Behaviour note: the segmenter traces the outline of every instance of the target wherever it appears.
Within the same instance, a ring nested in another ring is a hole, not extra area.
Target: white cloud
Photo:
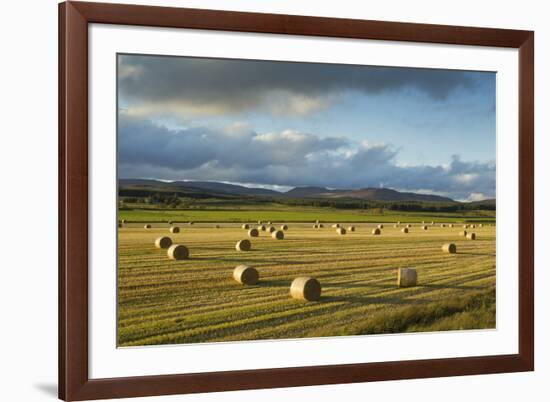
[[[388,144],[375,144],[365,141],[357,145],[341,137],[325,137],[293,130],[285,130],[281,132],[257,133],[245,124],[236,124],[220,130],[201,127],[173,130],[154,124],[147,120],[139,120],[123,114],[119,121],[119,169],[121,177],[154,177],[173,180],[191,179],[235,182],[287,187],[312,185],[333,188],[350,188],[377,187],[381,182],[386,187],[409,191],[421,189],[428,193],[447,195],[456,199],[491,198],[495,192],[495,162],[465,162],[455,155],[448,164],[435,166],[419,165],[397,165],[395,160],[398,151]]]

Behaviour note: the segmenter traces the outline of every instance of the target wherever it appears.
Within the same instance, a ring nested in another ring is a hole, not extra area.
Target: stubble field
[[[477,233],[477,240],[469,240],[458,235],[463,225],[441,227],[437,224],[422,230],[419,223],[414,223],[407,235],[387,223],[379,236],[372,235],[373,223],[354,223],[356,230],[341,236],[327,223],[320,229],[312,229],[312,223],[290,223],[283,240],[272,239],[268,232],[260,232],[260,237],[252,238],[236,223],[217,223],[178,224],[181,233],[169,233],[169,224],[152,224],[152,229],[143,229],[143,223],[128,223],[119,229],[118,290],[118,346],[130,346],[312,337],[443,330],[495,328],[495,227],[487,225],[467,230]],[[306,302],[293,299],[288,295],[291,281],[300,275],[318,278],[322,287],[322,298],[315,302]],[[160,236],[170,236],[174,243],[186,245],[190,252],[190,259],[181,261],[168,260],[166,251],[154,248],[154,240]],[[260,282],[253,286],[239,285],[232,277],[233,268],[241,264],[253,266],[260,272]],[[418,273],[418,286],[409,288],[396,287],[397,271],[401,267],[415,267]],[[236,241],[247,238],[252,242],[252,251],[242,252],[235,249]],[[454,242],[458,250],[456,254],[443,253],[442,244]],[[282,223],[273,224],[278,228]]]

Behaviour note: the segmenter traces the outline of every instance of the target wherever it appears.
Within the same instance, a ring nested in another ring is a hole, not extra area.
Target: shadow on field
[[[442,284],[422,284],[421,286],[425,288],[438,289],[447,289],[468,290],[480,290],[484,289],[484,286],[470,286],[464,285]]]

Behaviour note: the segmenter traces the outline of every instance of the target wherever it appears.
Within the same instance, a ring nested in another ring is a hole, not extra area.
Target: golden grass
[[[235,251],[235,243],[244,236],[240,224],[219,223],[220,229],[214,230],[211,224],[197,223],[172,236],[174,243],[187,245],[191,256],[189,260],[173,261],[168,259],[165,251],[154,248],[154,240],[167,232],[168,224],[153,224],[151,229],[144,231],[143,224],[126,224],[119,232],[118,301],[118,345],[123,346],[291,338],[376,333],[381,317],[390,316],[416,318],[407,325],[395,326],[395,332],[429,329],[494,328],[494,314],[483,310],[484,320],[473,310],[452,309],[452,313],[418,319],[419,313],[432,314],[433,307],[447,300],[472,297],[481,292],[491,292],[495,286],[495,227],[491,226],[476,229],[480,239],[475,241],[459,238],[452,228],[433,227],[426,231],[415,225],[405,237],[398,228],[386,228],[382,236],[372,236],[371,231],[377,224],[354,223],[356,231],[346,236],[338,236],[332,228],[313,229],[310,223],[294,223],[282,241],[273,241],[268,232],[260,232],[252,251],[245,253]],[[300,276],[316,277],[322,285],[322,296],[318,302],[306,303],[292,299],[288,293],[293,279]],[[236,283],[231,275],[236,265],[248,264],[259,271],[261,280],[257,285],[244,287]],[[418,286],[413,288],[397,288],[397,267],[415,267],[418,273]],[[441,253],[441,243],[454,242],[459,250],[456,254]]]

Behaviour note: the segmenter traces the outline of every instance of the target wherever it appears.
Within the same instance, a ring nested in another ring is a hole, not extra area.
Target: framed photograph
[[[533,186],[534,32],[526,31],[112,4],[64,2],[59,7],[59,397],[65,401],[526,371],[534,370]]]

